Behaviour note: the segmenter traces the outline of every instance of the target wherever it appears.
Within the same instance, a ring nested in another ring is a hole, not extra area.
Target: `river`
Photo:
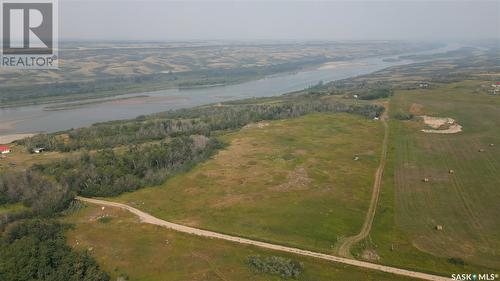
[[[344,62],[330,63],[313,69],[309,69],[297,72],[272,75],[262,79],[231,85],[191,89],[172,89],[150,92],[121,95],[117,97],[93,100],[84,100],[81,105],[68,107],[68,103],[61,104],[37,105],[0,109],[0,136],[28,133],[43,132],[52,132],[87,126],[99,122],[114,120],[135,118],[135,117],[163,111],[231,100],[255,97],[277,96],[288,92],[300,90],[316,84],[320,81],[327,82],[366,74],[392,66],[412,63],[412,60],[384,61],[384,57],[373,57]],[[446,47],[418,53],[437,53],[456,49],[460,46],[452,45]]]

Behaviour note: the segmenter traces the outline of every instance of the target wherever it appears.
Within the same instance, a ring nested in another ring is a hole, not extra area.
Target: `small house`
[[[356,94],[355,95],[354,93],[353,98],[358,99],[359,96]]]
[[[435,229],[439,231],[443,230],[443,226],[441,225],[437,225],[436,224]]]
[[[11,152],[9,147],[7,146],[0,146],[0,154],[7,154]]]
[[[424,177],[423,182],[429,182],[429,178],[425,178]]]

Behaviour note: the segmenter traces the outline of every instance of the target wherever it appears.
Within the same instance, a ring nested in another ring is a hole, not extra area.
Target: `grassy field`
[[[261,281],[283,280],[279,276],[266,273],[259,273],[248,264],[248,256],[254,256],[266,257],[275,256],[290,258],[303,264],[303,271],[297,280],[329,280],[412,280],[406,278],[323,261],[315,259],[295,256],[283,253],[264,250],[248,246],[238,245],[224,241],[203,238],[179,233],[155,226],[139,223],[137,218],[124,210],[107,208],[103,210],[95,206],[89,206],[68,216],[64,220],[76,226],[68,232],[68,243],[75,248],[82,251],[88,251],[98,262],[101,267],[111,275],[113,280],[119,277],[125,277],[133,281],[144,280],[150,281],[177,280],[236,280]],[[109,219],[97,219],[105,214]]]
[[[452,134],[427,134],[419,131],[426,126],[420,121],[391,120],[391,143],[387,168],[383,182],[381,197],[370,239],[357,246],[357,255],[366,248],[377,252],[382,263],[434,272],[448,273],[473,271],[488,272],[500,269],[500,222],[497,217],[500,212],[500,112],[500,97],[476,92],[481,82],[472,81],[444,85],[432,90],[399,91],[391,101],[391,109],[394,115],[398,113],[409,113],[453,118],[463,126],[463,132]],[[465,260],[465,265],[455,264],[449,261],[450,257]],[[438,225],[442,226],[442,230],[435,230]],[[430,182],[424,182],[423,178],[428,178]]]
[[[143,189],[114,199],[129,204],[161,218],[187,225],[283,244],[330,253],[339,238],[354,234],[359,231],[368,207],[374,172],[378,164],[383,134],[381,123],[350,114],[315,114],[300,118],[253,125],[224,137],[231,145],[212,159],[196,167],[191,171],[170,179],[162,186]],[[361,158],[357,161],[352,160],[356,153]]]

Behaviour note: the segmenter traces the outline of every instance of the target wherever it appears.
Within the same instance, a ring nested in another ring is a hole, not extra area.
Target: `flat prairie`
[[[187,225],[245,237],[329,253],[340,239],[358,232],[364,220],[369,203],[375,170],[378,165],[382,140],[384,131],[381,123],[351,114],[313,114],[304,117],[251,126],[223,137],[230,145],[210,160],[196,167],[191,171],[174,177],[161,186],[146,188],[114,199],[145,211],[160,218]],[[353,160],[357,154],[360,160]]]

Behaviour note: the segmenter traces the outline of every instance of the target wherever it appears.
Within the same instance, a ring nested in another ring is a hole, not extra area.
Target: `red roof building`
[[[0,154],[5,154],[10,153],[10,148],[7,146],[0,146]]]

